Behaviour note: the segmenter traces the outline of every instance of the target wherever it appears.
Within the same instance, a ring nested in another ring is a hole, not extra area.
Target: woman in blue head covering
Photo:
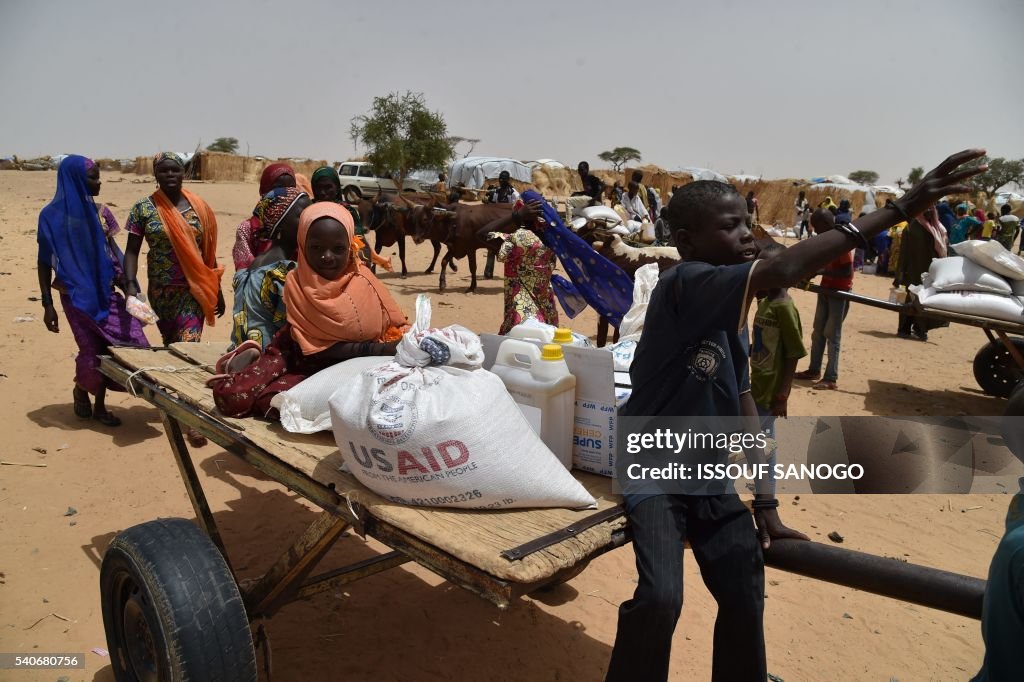
[[[126,312],[124,297],[114,289],[115,280],[120,285],[123,277],[120,253],[111,237],[119,229],[112,215],[105,207],[100,211],[93,199],[100,191],[99,167],[83,156],[72,155],[65,158],[59,165],[55,197],[40,213],[38,227],[38,273],[46,327],[50,332],[59,333],[58,315],[54,307],[51,287],[60,291],[61,303],[79,350],[76,360],[75,387],[73,393],[75,414],[82,419],[93,418],[108,426],[120,426],[120,419],[105,408],[106,389],[123,390],[100,373],[98,356],[106,351],[110,345],[149,346],[140,322]],[[95,397],[94,405],[90,400],[90,394]]]

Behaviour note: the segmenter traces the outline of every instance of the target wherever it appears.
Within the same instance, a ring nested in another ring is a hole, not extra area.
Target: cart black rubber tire
[[[251,682],[258,678],[251,630],[239,590],[225,561],[215,544],[193,523],[184,519],[170,518],[143,523],[123,531],[114,538],[104,556],[99,576],[104,626],[114,674],[118,682],[182,681]]]
[[[973,369],[975,377],[979,385],[986,394],[1004,398],[1009,397],[1021,379],[1023,373],[1016,366],[1007,349],[999,342],[989,342],[978,351],[973,362]],[[1024,338],[1010,337],[1010,342],[1024,355]]]
[[[1003,416],[1024,417],[1024,379],[1017,384],[1011,394],[1005,411]]]

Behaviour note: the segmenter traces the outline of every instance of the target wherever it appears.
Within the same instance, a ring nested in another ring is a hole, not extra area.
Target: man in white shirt
[[[628,190],[622,199],[622,205],[626,212],[629,219],[641,222],[649,221],[649,215],[643,204],[639,190],[639,185],[636,181],[631,181],[628,186]]]

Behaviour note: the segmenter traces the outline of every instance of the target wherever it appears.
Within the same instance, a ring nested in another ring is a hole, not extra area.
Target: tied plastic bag
[[[155,324],[158,320],[157,316],[151,307],[148,303],[133,295],[127,297],[126,302],[126,309],[129,314],[144,324],[144,325]]]
[[[394,362],[360,372],[345,391],[337,391],[329,401],[334,436],[347,469],[364,485],[388,499],[405,504],[464,508],[591,507],[595,501],[536,435],[497,375],[482,369],[483,353],[479,337],[461,326],[431,329],[429,299],[422,295],[417,299],[417,323],[400,340]]]

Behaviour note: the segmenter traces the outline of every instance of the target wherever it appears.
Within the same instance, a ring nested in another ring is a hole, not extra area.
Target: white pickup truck
[[[356,190],[363,198],[374,198],[381,190],[393,192],[397,191],[395,182],[389,177],[382,177],[375,174],[371,165],[367,162],[353,162],[344,162],[338,170],[343,191],[346,195]],[[420,191],[420,186],[414,181],[407,178],[403,184],[403,191]]]

